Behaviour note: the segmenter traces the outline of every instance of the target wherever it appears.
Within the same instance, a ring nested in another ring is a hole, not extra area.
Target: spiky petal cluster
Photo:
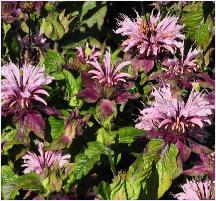
[[[24,159],[24,163],[21,167],[25,167],[24,173],[35,172],[38,174],[41,174],[44,170],[46,168],[50,168],[56,163],[58,163],[59,167],[61,168],[67,163],[71,156],[68,154],[64,155],[59,151],[44,151],[43,148],[44,146],[42,142],[40,142],[38,146],[39,156],[34,153],[35,152],[28,151],[28,153],[24,156],[21,158]]]
[[[153,10],[149,20],[144,19],[139,16],[138,13],[136,19],[132,20],[127,16],[122,14],[120,18],[117,23],[120,27],[114,32],[120,35],[129,37],[121,45],[125,47],[124,51],[127,52],[132,48],[138,49],[140,55],[144,54],[147,56],[157,56],[162,50],[166,50],[174,54],[176,48],[181,48],[183,44],[184,36],[181,32],[183,26],[178,24],[178,17],[166,16],[164,19],[160,20],[160,10],[156,15],[154,14],[155,10]]]
[[[180,50],[181,54],[181,59],[176,58],[172,59],[169,58],[163,62],[163,65],[166,67],[164,68],[167,74],[172,75],[181,75],[184,73],[190,72],[197,71],[199,68],[198,64],[195,62],[197,62],[196,58],[199,54],[201,52],[199,48],[192,49],[192,46],[190,49],[186,57],[184,57],[184,48],[183,46]]]
[[[214,106],[207,101],[204,93],[196,92],[193,88],[186,103],[182,99],[174,97],[171,92],[170,85],[166,85],[159,89],[155,89],[152,94],[155,98],[154,102],[151,105],[151,107],[141,110],[141,116],[137,120],[136,127],[140,129],[149,130],[163,127],[165,129],[170,130],[175,130],[179,132],[184,133],[186,127],[190,127],[195,125],[202,128],[205,122],[210,124],[209,115],[211,115],[214,108]]]
[[[178,193],[173,196],[179,200],[209,200],[213,199],[213,190],[212,185],[213,185],[211,181],[206,180],[202,182],[203,181],[196,181],[195,179],[189,180],[187,180],[185,184],[181,185],[183,192]]]
[[[107,51],[105,55],[104,62],[102,66],[97,62],[99,61],[90,62],[86,62],[92,65],[95,69],[88,72],[89,73],[93,74],[92,79],[96,79],[102,84],[106,84],[110,86],[115,85],[120,81],[125,82],[126,82],[124,78],[129,77],[131,76],[127,73],[123,73],[125,72],[119,73],[119,72],[122,68],[132,63],[129,61],[121,62],[123,63],[119,64],[115,69],[111,64],[111,55],[110,51]]]
[[[6,79],[2,79],[2,88],[1,86],[2,97],[3,103],[2,101],[2,106],[3,110],[5,106],[10,108],[13,107],[17,109],[24,109],[29,107],[32,103],[32,101],[35,101],[40,102],[46,105],[46,104],[45,100],[40,95],[44,95],[48,96],[48,94],[43,88],[44,85],[51,83],[52,79],[52,77],[48,76],[45,75],[45,69],[41,67],[37,67],[27,64],[29,65],[24,65],[22,69],[19,69],[15,64],[11,63],[8,64],[3,66],[2,69],[2,76]]]
[[[101,52],[97,50],[96,46],[94,45],[91,50],[89,47],[89,45],[87,42],[85,48],[81,47],[79,47],[75,48],[77,49],[77,57],[81,62],[86,63],[88,61],[94,61],[98,60],[101,55]]]

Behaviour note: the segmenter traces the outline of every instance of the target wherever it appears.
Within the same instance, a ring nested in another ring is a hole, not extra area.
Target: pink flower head
[[[77,56],[79,60],[83,63],[85,63],[89,61],[94,61],[98,60],[101,55],[101,52],[97,50],[96,46],[94,45],[91,50],[89,47],[89,45],[87,42],[85,48],[81,47],[77,47],[76,50],[77,48]]]
[[[167,74],[172,76],[173,75],[181,75],[184,73],[196,71],[200,68],[199,67],[197,63],[196,64],[197,60],[195,58],[198,56],[201,51],[200,50],[200,49],[195,48],[193,51],[192,46],[190,49],[186,57],[184,57],[184,48],[183,46],[180,50],[181,54],[181,59],[176,58],[176,57],[173,59],[168,59],[163,62],[163,65],[166,67],[164,68]]]
[[[108,86],[116,85],[118,81],[126,82],[124,78],[126,77],[130,77],[131,76],[127,73],[119,73],[120,70],[124,67],[132,63],[130,61],[126,61],[120,64],[115,68],[111,65],[111,55],[110,51],[107,51],[105,55],[104,62],[102,66],[97,62],[99,61],[89,62],[91,61],[87,62],[87,63],[91,64],[95,69],[88,72],[89,73],[93,74],[92,78],[95,79],[96,79],[100,82],[99,83],[110,85]]]
[[[35,152],[28,151],[28,152],[25,156],[21,157],[24,159],[24,163],[21,167],[25,167],[24,173],[26,174],[30,172],[36,172],[37,174],[41,174],[44,170],[46,168],[50,168],[57,162],[60,168],[61,168],[67,163],[71,156],[69,154],[65,155],[64,155],[59,151],[44,151],[43,148],[44,146],[42,142],[40,142],[38,146],[39,149],[38,150],[40,155],[39,156],[34,153]]]
[[[206,180],[202,182],[203,181],[197,181],[195,179],[189,180],[187,180],[185,184],[181,185],[181,187],[183,191],[173,196],[179,200],[209,200],[213,199],[213,183],[210,181]]]
[[[20,109],[24,109],[29,108],[33,101],[41,102],[42,103],[46,105],[47,104],[43,98],[42,99],[41,95],[45,95],[48,96],[48,94],[43,88],[44,85],[51,83],[52,79],[52,77],[48,76],[45,75],[45,69],[41,67],[36,67],[29,64],[28,65],[24,65],[22,69],[19,69],[15,64],[11,63],[8,64],[3,66],[2,69],[2,75],[5,79],[2,80],[2,85],[1,89],[2,93],[2,108],[5,109],[9,108]]]
[[[210,104],[206,98],[204,93],[196,92],[193,88],[186,103],[182,99],[174,97],[171,92],[170,84],[159,89],[155,89],[152,94],[155,98],[154,102],[151,105],[151,107],[141,110],[141,116],[137,120],[138,123],[136,125],[137,128],[145,130],[150,130],[159,128],[163,128],[169,131],[174,130],[181,133],[185,132],[186,127],[193,127],[196,125],[202,128],[205,123],[211,124],[209,117],[212,113],[213,108],[214,110],[214,105]]]
[[[153,9],[149,20],[141,18],[136,11],[137,16],[136,19],[132,20],[127,16],[122,14],[119,19],[117,23],[119,27],[115,32],[120,35],[129,37],[121,45],[125,47],[124,51],[127,52],[132,48],[137,48],[140,55],[145,54],[146,57],[153,56],[157,56],[163,49],[173,54],[177,48],[181,48],[183,43],[182,42],[185,37],[181,32],[183,26],[178,24],[178,17],[172,17],[168,15],[160,21],[160,10],[155,16]]]

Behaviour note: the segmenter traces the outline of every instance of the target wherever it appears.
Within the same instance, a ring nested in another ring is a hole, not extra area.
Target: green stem
[[[107,153],[109,160],[112,172],[114,176],[117,176],[117,172],[113,163],[111,155],[110,150],[108,150]]]

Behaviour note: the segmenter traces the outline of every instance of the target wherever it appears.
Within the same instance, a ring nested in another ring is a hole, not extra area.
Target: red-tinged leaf
[[[99,107],[101,108],[102,119],[103,117],[104,119],[111,115],[112,115],[112,114],[116,108],[115,107],[115,103],[116,102],[105,99],[102,99],[99,103]]]
[[[58,110],[54,108],[49,107],[45,107],[44,109],[43,107],[43,111],[48,115],[55,115],[59,117],[63,116],[62,115],[62,113]]]
[[[183,161],[181,162],[186,162],[189,158],[191,153],[191,149],[187,146],[180,140],[179,139],[176,143],[177,148],[178,147],[181,160]]]
[[[183,174],[192,176],[196,176],[207,173],[206,167],[202,165],[197,165],[195,166],[194,166],[191,168],[187,170],[183,171]]]
[[[154,65],[154,61],[151,59],[145,59],[143,60],[144,72],[147,73],[152,70],[152,69]]]
[[[213,87],[214,87],[215,83],[215,81],[207,74],[209,73],[201,72],[203,73],[198,73],[196,76],[203,79],[204,80],[208,83]]]
[[[100,97],[100,93],[96,90],[92,88],[87,88],[82,90],[80,90],[82,91],[78,93],[78,96],[82,98],[88,103],[95,103]]]
[[[116,103],[122,104],[126,104],[129,98],[130,99],[136,99],[140,97],[140,94],[138,93],[132,94],[129,92],[124,92],[122,93],[118,96],[116,100],[118,102]]]
[[[44,139],[44,132],[45,126],[45,122],[43,118],[40,113],[34,111],[30,111],[32,112],[28,112],[25,116],[24,119],[25,125],[39,137],[39,138]]]
[[[85,72],[81,74],[82,79],[83,83],[84,86],[88,88],[91,88],[94,84],[94,82],[91,78],[90,74]]]
[[[83,85],[86,87],[78,93],[77,96],[82,97],[86,102],[91,103],[95,103],[100,97],[100,89],[99,91],[95,85],[95,83],[91,78],[89,73],[82,73],[82,77]]]

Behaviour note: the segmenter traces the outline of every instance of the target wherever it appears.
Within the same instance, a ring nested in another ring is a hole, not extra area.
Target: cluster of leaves
[[[179,158],[179,150],[175,144],[167,144],[161,139],[148,139],[144,130],[135,129],[133,120],[142,106],[141,101],[147,105],[153,86],[157,86],[156,80],[151,80],[150,74],[141,71],[131,92],[137,92],[141,95],[139,99],[129,101],[125,104],[118,104],[114,106],[115,110],[111,115],[105,118],[98,103],[88,103],[76,95],[85,87],[81,74],[88,66],[79,62],[77,58],[76,47],[83,46],[88,42],[91,46],[96,45],[102,52],[109,47],[112,51],[112,63],[116,64],[123,60],[123,52],[120,46],[121,38],[113,37],[117,14],[121,11],[130,15],[135,15],[130,6],[137,7],[137,10],[148,14],[154,4],[124,2],[125,6],[117,2],[99,2],[90,1],[86,2],[43,2],[39,10],[33,7],[29,10],[22,6],[18,16],[11,12],[9,2],[2,2],[2,18],[2,66],[10,60],[17,64],[21,64],[25,61],[29,60],[37,66],[45,66],[46,73],[55,79],[46,89],[50,95],[46,100],[49,107],[55,108],[56,114],[44,115],[45,128],[42,134],[47,150],[63,150],[71,155],[70,161],[65,168],[65,172],[59,174],[51,172],[49,178],[43,178],[35,173],[23,174],[23,161],[22,157],[30,150],[34,149],[34,144],[41,140],[41,135],[34,135],[34,129],[27,130],[29,141],[20,141],[17,137],[19,126],[15,118],[9,116],[2,118],[2,165],[1,169],[2,179],[2,193],[3,199],[29,199],[33,198],[46,199],[124,199],[124,200],[169,198],[169,192],[173,192],[172,186],[176,179],[184,180],[183,171],[196,163],[197,155],[192,156],[191,160],[183,165]],[[197,2],[185,4],[176,1],[170,5],[156,4],[163,13],[172,12],[180,17],[180,22],[185,24],[186,41],[189,48],[194,43],[203,49],[199,62],[203,71],[212,76],[214,63],[212,59],[214,35],[214,23],[212,19],[214,13],[213,6],[208,2]],[[26,45],[22,42],[25,37],[40,36],[46,37],[46,48],[35,44]],[[207,80],[192,83],[196,88],[214,90]],[[79,111],[79,117],[70,120],[71,114],[75,111]],[[213,134],[205,145],[210,149],[214,147],[211,143]],[[62,142],[62,136],[70,136],[72,140],[68,142]],[[176,89],[184,95],[188,94],[187,89]],[[155,68],[160,69],[160,63],[155,63]],[[209,127],[209,133],[214,133],[213,128]],[[111,15],[117,9],[116,16]],[[127,71],[132,74],[131,67]]]

